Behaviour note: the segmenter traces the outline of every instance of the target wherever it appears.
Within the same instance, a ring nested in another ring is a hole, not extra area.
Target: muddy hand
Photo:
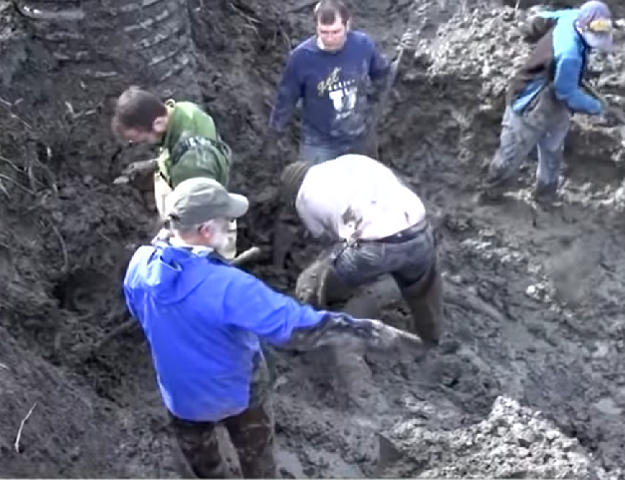
[[[325,308],[325,295],[322,291],[326,277],[328,272],[329,264],[327,260],[323,258],[317,258],[314,262],[301,272],[297,279],[295,290],[295,296],[299,302],[310,304],[318,308]],[[319,298],[321,293],[322,298]]]
[[[114,180],[113,184],[121,184],[128,183],[133,180],[138,176],[147,175],[154,172],[158,168],[158,164],[156,159],[147,160],[135,162],[132,163],[122,170],[121,174]]]
[[[371,320],[376,327],[375,338],[372,347],[382,350],[395,350],[399,353],[413,356],[417,356],[423,353],[425,349],[423,341],[416,335],[404,331],[386,324],[378,320]]]

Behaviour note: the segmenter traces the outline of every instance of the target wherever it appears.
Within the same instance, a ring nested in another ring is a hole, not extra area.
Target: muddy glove
[[[331,346],[345,352],[361,352],[363,348],[380,352],[386,355],[390,353],[413,358],[422,355],[426,349],[419,337],[385,324],[379,320],[355,318],[347,314],[335,312],[328,312],[328,315],[321,324],[312,329],[295,330],[290,341],[291,345],[297,344],[298,349],[308,350],[322,346]]]
[[[325,281],[328,275],[328,272],[331,267],[329,254],[322,252],[313,263],[300,273],[297,279],[295,290],[295,296],[300,302],[312,305],[318,308],[325,308]]]
[[[122,170],[121,174],[114,180],[113,184],[125,184],[130,182],[139,176],[145,176],[154,173],[158,168],[158,164],[157,159],[149,159],[151,160],[140,161],[132,163]]]
[[[378,320],[368,320],[373,324],[372,329],[374,334],[369,344],[370,347],[377,350],[392,351],[397,351],[400,355],[415,356],[420,356],[425,352],[426,348],[422,340],[416,335],[404,331],[386,324]]]

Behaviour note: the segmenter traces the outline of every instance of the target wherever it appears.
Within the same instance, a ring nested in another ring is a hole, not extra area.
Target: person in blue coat
[[[238,454],[244,478],[276,478],[278,474],[273,450],[274,436],[273,416],[269,394],[271,389],[268,368],[259,343],[259,337],[279,347],[303,351],[325,346],[339,346],[345,351],[365,347],[385,349],[405,346],[418,352],[418,342],[399,338],[395,331],[376,320],[353,318],[345,314],[314,310],[270,289],[263,282],[231,265],[215,252],[227,242],[229,220],[243,216],[249,210],[246,197],[230,193],[215,180],[199,177],[181,182],[172,192],[168,215],[171,233],[168,239],[157,238],[149,245],[138,247],[128,266],[123,285],[128,310],[141,324],[149,343],[161,394],[182,451],[196,476],[200,478],[229,478],[228,468],[220,453],[214,426],[224,423]]]
[[[275,104],[271,113],[270,126],[275,132],[282,132],[292,117],[298,101],[302,101],[301,115],[300,158],[308,162],[319,163],[348,153],[361,154],[373,154],[372,108],[375,101],[387,87],[391,65],[378,49],[370,36],[364,32],[350,30],[351,15],[349,9],[339,0],[321,0],[315,10],[317,33],[296,47],[290,54],[279,85]]]
[[[552,198],[557,192],[565,138],[569,132],[572,114],[600,115],[604,113],[604,105],[584,89],[581,84],[590,50],[608,51],[612,48],[613,32],[611,12],[603,2],[594,0],[585,3],[578,9],[572,9],[540,12],[531,22],[527,37],[540,38],[522,67],[518,70],[509,83],[507,94],[507,106],[503,117],[499,148],[489,167],[488,178],[481,197],[486,200],[497,200],[510,185],[523,161],[533,149],[537,147],[538,161],[534,194],[538,200]]]

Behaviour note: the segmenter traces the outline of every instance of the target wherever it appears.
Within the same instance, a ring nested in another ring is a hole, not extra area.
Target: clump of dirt
[[[319,368],[319,356],[279,354],[275,360],[278,374],[276,397],[279,465],[286,477],[454,476],[625,478],[621,458],[625,435],[620,428],[625,407],[624,316],[618,300],[625,272],[620,238],[623,203],[622,130],[616,123],[579,117],[567,143],[562,203],[547,211],[529,201],[534,158],[527,161],[519,187],[501,206],[478,206],[473,199],[485,165],[496,149],[507,77],[529,47],[521,42],[517,27],[527,14],[496,2],[409,2],[364,2],[356,8],[356,24],[374,35],[389,52],[407,28],[416,32],[420,48],[400,77],[380,127],[381,159],[402,174],[426,201],[437,227],[446,287],[448,335],[441,349],[419,364],[389,355],[368,355],[357,396]],[[223,1],[182,3],[161,0],[157,3],[170,35],[159,48],[148,31],[134,43],[132,1],[112,15],[98,2],[82,2],[85,21],[52,26],[16,13],[13,3],[0,3],[0,61],[2,68],[0,163],[0,277],[5,288],[0,308],[0,401],[0,448],[6,475],[174,477],[182,475],[156,386],[148,350],[138,329],[90,353],[91,347],[125,318],[119,282],[130,251],[153,234],[153,218],[135,189],[110,184],[121,164],[149,152],[120,150],[108,133],[109,100],[130,83],[144,83],[178,99],[198,94],[235,150],[234,189],[251,197],[252,213],[241,224],[242,249],[253,243],[268,248],[272,239],[273,199],[278,171],[297,154],[295,124],[281,143],[265,127],[275,88],[287,50],[310,33],[310,4]],[[286,270],[276,271],[267,256],[254,271],[278,288],[287,288],[316,249],[296,242]],[[614,105],[623,105],[623,55],[618,50],[611,58],[593,60],[593,67],[603,71],[597,85]],[[402,326],[407,312],[391,280],[383,279],[364,290],[379,301],[385,322]],[[378,468],[378,433],[384,434],[394,451],[393,460]],[[137,62],[182,51],[175,62],[146,65],[144,80],[136,71]],[[19,454],[12,444],[21,422],[34,403],[32,414],[24,423]],[[156,18],[145,5],[134,21]],[[134,45],[127,59],[120,58],[124,45]],[[51,41],[75,40],[61,49]],[[150,55],[140,54],[142,48],[162,49]],[[613,1],[616,15],[625,13],[623,6]],[[88,40],[89,48],[76,50]]]

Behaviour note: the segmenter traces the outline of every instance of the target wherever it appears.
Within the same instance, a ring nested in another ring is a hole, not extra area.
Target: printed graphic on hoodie
[[[354,113],[358,96],[358,88],[356,79],[352,78],[347,80],[341,80],[341,67],[335,67],[328,76],[317,84],[318,96],[322,97],[327,95],[332,102],[335,115],[333,120],[338,121],[345,119]]]

